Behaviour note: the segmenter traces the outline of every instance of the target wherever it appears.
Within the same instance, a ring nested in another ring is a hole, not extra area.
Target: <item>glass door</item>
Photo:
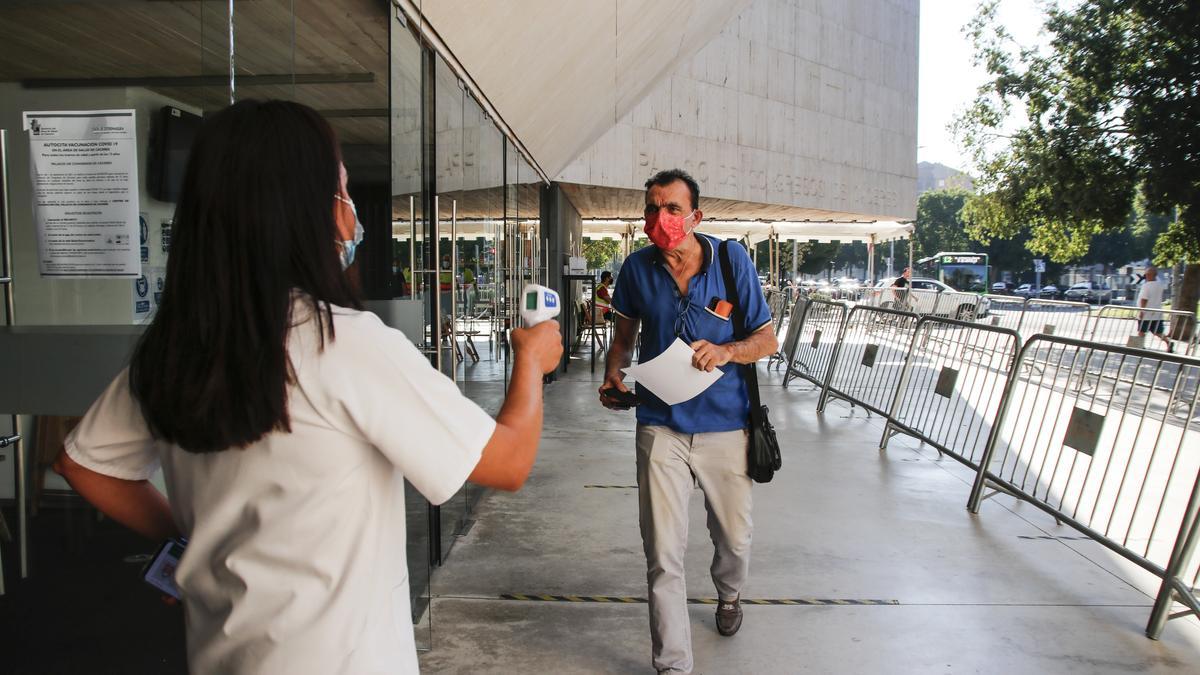
[[[459,341],[460,298],[460,260],[458,228],[458,214],[464,180],[464,89],[455,73],[441,57],[435,57],[434,69],[433,114],[435,120],[434,149],[434,218],[431,236],[433,270],[430,278],[432,302],[427,305],[431,343],[437,346],[436,365],[447,376],[458,382],[458,360],[465,357]],[[435,510],[436,545],[433,562],[440,565],[450,550],[454,537],[466,518],[467,506],[465,491],[461,491]]]
[[[423,271],[427,266],[426,260],[423,115],[422,99],[424,90],[423,65],[424,51],[418,39],[409,28],[394,15],[390,24],[389,111],[391,199],[391,251],[395,313],[409,338],[421,349],[428,351],[426,305],[428,284]],[[430,592],[432,537],[433,530],[430,505],[411,484],[405,482],[406,544],[412,614],[416,645],[419,650],[429,650],[432,645],[431,599]]]

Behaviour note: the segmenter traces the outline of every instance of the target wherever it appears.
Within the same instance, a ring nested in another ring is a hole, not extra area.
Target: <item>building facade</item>
[[[136,112],[140,213],[146,235],[142,283],[152,284],[169,263],[169,235],[174,205],[151,198],[146,183],[154,119],[166,105],[199,116],[246,97],[299,100],[321,112],[337,130],[366,238],[352,272],[375,308],[425,349],[435,363],[470,392],[471,376],[447,345],[469,330],[495,344],[500,380],[508,370],[502,345],[522,285],[534,280],[560,287],[563,267],[596,220],[639,218],[643,181],[660,168],[683,167],[699,179],[708,215],[732,221],[863,221],[912,219],[916,211],[917,0],[504,0],[308,0],[9,3],[0,8],[0,128],[7,130],[7,223],[11,239],[15,322],[75,332],[85,353],[103,326],[124,325],[132,341],[148,317],[136,310],[136,279],[61,280],[40,276],[23,111],[132,109]],[[446,556],[480,492],[469,487],[441,508],[430,508],[413,492],[409,504],[410,568],[414,595],[427,594],[429,570]],[[30,460],[18,462],[10,446],[0,479],[0,498],[29,507],[65,484],[30,479],[46,468]],[[73,398],[30,403],[17,392],[1,397],[0,410],[31,430],[33,417],[80,415],[91,384],[74,388]],[[57,371],[50,357],[35,376],[104,383],[123,365],[118,358],[87,361],[87,373]],[[21,543],[3,549],[26,560],[24,507],[13,526]],[[445,274],[453,280],[449,299],[437,291]]]

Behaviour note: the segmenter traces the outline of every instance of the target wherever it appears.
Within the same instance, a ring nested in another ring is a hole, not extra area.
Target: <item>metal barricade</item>
[[[785,366],[785,373],[789,366],[795,352],[795,348],[801,326],[803,322],[803,317],[808,301],[806,297],[798,297],[788,314],[787,327],[786,332],[779,341],[779,349],[768,361],[768,368],[777,363]],[[785,386],[787,378],[785,374]]]
[[[1022,367],[1037,354],[1053,354],[1054,360],[1036,369],[1018,367],[1006,388],[995,430],[981,459],[967,508],[977,513],[989,486],[1033,505],[1162,579],[1160,590],[1147,629],[1147,636],[1157,638],[1169,618],[1200,612],[1195,590],[1200,574],[1194,555],[1200,534],[1200,424],[1196,383],[1200,380],[1200,359],[1095,343],[1062,337],[1037,335],[1024,344],[1018,359]],[[1105,385],[1082,389],[1071,385],[1080,372],[1128,372],[1127,376],[1104,379]],[[1171,615],[1174,602],[1183,603],[1190,611]]]
[[[886,415],[901,375],[918,318],[916,314],[892,309],[856,305],[851,311],[833,356],[817,407],[818,412],[823,412],[830,396],[845,400],[852,405],[860,405],[870,412]]]
[[[1197,350],[1196,316],[1179,310],[1145,309],[1123,306],[1105,305],[1094,314],[1086,339],[1104,344],[1119,345],[1156,351],[1164,351],[1195,355]]]
[[[983,316],[976,315],[976,322],[996,327],[1004,328],[1019,332],[1021,322],[1025,307],[1026,299],[1021,297],[1004,295],[989,294],[982,297],[988,301],[988,313]]]
[[[831,299],[849,303],[858,303],[868,289],[858,286],[831,286],[826,289]]]
[[[980,305],[980,295],[975,293],[952,291],[944,291],[937,294],[933,311],[928,313],[936,316],[952,318],[962,321],[974,321],[979,311]]]
[[[882,305],[886,300],[891,299],[893,295],[890,288],[867,287],[862,289],[858,294],[856,302],[858,304],[877,307]]]
[[[1087,303],[1064,301],[1035,299],[1031,298],[1025,302],[1021,323],[1018,331],[1026,341],[1035,334],[1053,335],[1077,339],[1085,339],[1091,316],[1091,308]]]
[[[1006,385],[1011,374],[1021,343],[1019,335],[1013,329],[985,326],[941,317],[923,317],[917,323],[908,357],[888,414],[888,419],[879,447],[884,450],[893,436],[902,433],[919,439],[970,467],[977,468],[992,431]]]
[[[763,292],[771,316],[773,321],[779,321],[782,317],[785,300],[782,292],[774,288],[765,288]]]
[[[786,389],[792,377],[800,377],[823,388],[848,316],[848,308],[844,303],[813,299],[808,301],[803,310],[802,317],[790,347],[785,345],[786,368],[783,385]]]
[[[884,289],[877,306],[884,308],[908,312],[920,315],[932,315],[936,313],[940,294],[938,291],[925,289],[899,288],[893,288]]]

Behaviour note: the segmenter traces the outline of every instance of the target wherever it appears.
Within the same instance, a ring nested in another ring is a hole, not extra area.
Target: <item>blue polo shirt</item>
[[[687,296],[682,296],[657,247],[651,245],[634,252],[622,266],[612,298],[612,307],[620,316],[641,321],[641,343],[639,363],[658,357],[677,337],[689,344],[701,338],[717,345],[734,341],[732,318],[724,319],[709,311],[718,299],[733,302],[725,286],[719,255],[720,240],[697,233],[704,255],[701,270],[689,281]],[[725,375],[698,396],[675,406],[669,406],[639,384],[636,391],[643,404],[637,407],[637,419],[640,424],[666,426],[680,433],[701,433],[746,429],[749,405],[744,378],[736,364],[731,363],[721,368]],[[762,292],[754,266],[745,248],[740,245],[729,245],[729,256],[740,295],[736,302],[744,311],[749,331],[753,332],[771,321],[770,312]]]

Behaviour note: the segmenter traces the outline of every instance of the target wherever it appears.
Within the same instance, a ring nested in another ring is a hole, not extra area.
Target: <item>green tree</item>
[[[955,131],[977,166],[979,195],[969,200],[962,214],[971,233],[979,238],[1012,237],[1028,227],[1030,249],[1063,263],[1084,257],[1095,235],[1123,228],[1140,189],[1151,212],[1166,213],[1178,207],[1179,218],[1156,241],[1154,251],[1158,263],[1187,263],[1179,304],[1193,310],[1200,293],[1200,112],[1200,42],[1194,33],[1200,22],[1200,3],[1177,0],[1083,0],[1069,9],[1047,6],[1044,28],[1049,38],[1048,50],[1020,49],[996,19],[997,0],[987,0],[967,29],[976,46],[976,61],[986,67],[991,79],[981,87],[975,103],[955,122]]]
[[[948,189],[929,190],[919,195],[914,236],[914,256],[918,259],[930,256],[942,251],[970,251],[979,244],[970,238],[960,215],[965,204],[971,195],[968,191],[960,188],[946,188]]]
[[[793,267],[792,257],[797,257],[796,265],[797,273],[802,274],[814,274],[822,271],[828,267],[829,261],[835,257],[841,248],[839,244],[821,244],[809,242],[789,241],[780,241],[779,246],[779,256],[780,272],[785,277],[791,274]],[[760,244],[764,247],[758,252],[761,271],[766,272],[766,251],[765,244]]]
[[[619,241],[611,239],[588,239],[583,242],[582,251],[589,269],[599,269],[607,267],[617,255],[620,249]]]
[[[817,274],[823,272],[829,268],[829,263],[840,253],[841,245],[837,243],[801,243],[802,256],[798,270],[801,274]]]

